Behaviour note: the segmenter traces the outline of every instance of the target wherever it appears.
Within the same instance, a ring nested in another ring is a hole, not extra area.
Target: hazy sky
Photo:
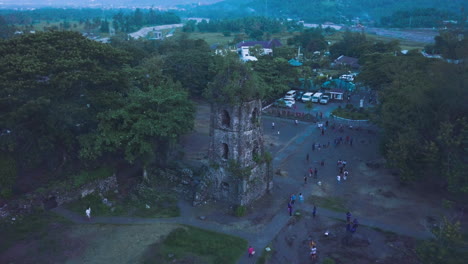
[[[118,7],[125,6],[129,7],[144,6],[152,6],[169,7],[182,4],[189,4],[194,3],[207,4],[222,1],[220,0],[153,0],[0,0],[0,8],[4,8],[10,6],[34,7],[53,6],[59,7],[68,6],[111,6]]]

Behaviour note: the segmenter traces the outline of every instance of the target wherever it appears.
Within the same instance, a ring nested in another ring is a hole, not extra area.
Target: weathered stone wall
[[[92,193],[104,194],[111,191],[118,192],[118,185],[116,176],[115,174],[110,177],[92,182],[86,184],[79,188],[73,189],[66,186],[53,188],[49,190],[38,192],[38,191],[27,194],[20,198],[11,200],[0,209],[0,219],[5,218],[18,218],[18,216],[26,215],[39,208],[49,209],[78,199],[86,196]]]
[[[209,182],[211,196],[217,200],[221,200],[240,205],[245,205],[260,197],[272,188],[272,180],[269,178],[267,165],[263,159],[264,155],[264,148],[263,133],[261,123],[261,100],[250,101],[239,105],[224,105],[216,104],[212,105],[211,122],[210,132],[211,140],[209,153],[210,165],[212,167],[208,172],[206,176]],[[246,176],[240,177],[234,173],[230,167],[231,161],[235,161],[240,169],[250,170],[250,174]]]

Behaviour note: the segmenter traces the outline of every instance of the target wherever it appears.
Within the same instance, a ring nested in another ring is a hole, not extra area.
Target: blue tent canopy
[[[346,90],[351,92],[355,90],[355,84],[339,79],[332,79],[332,80],[325,82],[322,86],[322,88],[330,89],[331,88],[338,88]]]
[[[290,65],[295,66],[300,66],[304,65],[300,62],[294,59],[292,59],[288,61]]]

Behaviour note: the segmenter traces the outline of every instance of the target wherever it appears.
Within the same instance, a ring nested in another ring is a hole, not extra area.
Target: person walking
[[[306,161],[309,162],[309,153],[307,153],[306,156]]]
[[[251,246],[249,246],[248,251],[248,256],[249,258],[253,257],[253,256],[255,253],[255,251],[253,247]]]
[[[354,145],[353,144],[353,138],[350,138],[350,146]]]
[[[295,194],[292,194],[291,197],[291,204],[294,205],[295,203],[296,198]]]
[[[349,173],[346,169],[343,174],[343,180],[347,180],[347,178]]]
[[[301,192],[299,195],[299,199],[298,197],[300,203],[302,204],[304,202],[304,198]]]
[[[314,142],[313,141],[312,147],[312,151],[315,151],[315,147],[316,143]]]
[[[346,219],[347,223],[350,223],[351,221],[351,216],[352,216],[350,212],[348,211],[346,214]]]
[[[311,167],[309,169],[309,177],[312,177],[313,171]]]
[[[288,206],[288,211],[290,216],[292,216],[292,212],[293,208],[292,210],[292,205],[289,201]]]
[[[341,175],[337,175],[337,179],[338,185],[341,181]]]
[[[317,168],[314,168],[314,176],[316,179],[318,175],[318,171]]]
[[[85,212],[88,219],[89,221],[91,217],[91,209],[89,205]]]
[[[315,245],[313,245],[310,250],[310,255],[311,259],[316,259],[317,249]]]
[[[304,176],[304,185],[308,184],[307,183],[307,180],[308,178],[306,174]]]
[[[298,120],[296,118],[295,121],[294,120],[296,127],[298,124]]]
[[[312,213],[314,219],[316,215],[316,207],[317,206],[313,205],[313,210]]]
[[[275,124],[276,123],[272,122],[271,126],[274,131],[275,128]]]

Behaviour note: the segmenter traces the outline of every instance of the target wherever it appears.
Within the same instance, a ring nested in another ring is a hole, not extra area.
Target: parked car
[[[292,98],[294,99],[297,93],[296,90],[292,90],[288,91],[285,95],[285,98]]]
[[[288,97],[284,97],[283,99],[284,101],[288,101],[292,103],[293,104],[295,104],[295,99],[293,98]]]
[[[308,92],[303,94],[301,100],[303,101],[301,102],[306,102],[311,101],[313,94],[312,92]]]
[[[327,104],[329,101],[329,96],[327,95],[322,95],[321,99],[320,100],[320,104]]]
[[[303,91],[297,91],[296,96],[295,94],[294,98],[296,101],[300,101],[302,97],[305,92]]]
[[[315,93],[312,97],[311,101],[315,103],[319,103],[321,98],[323,94],[319,92],[317,93]]]
[[[291,101],[287,101],[282,98],[277,100],[276,100],[274,104],[274,106],[278,107],[289,108],[293,108],[291,107],[295,104]]]

